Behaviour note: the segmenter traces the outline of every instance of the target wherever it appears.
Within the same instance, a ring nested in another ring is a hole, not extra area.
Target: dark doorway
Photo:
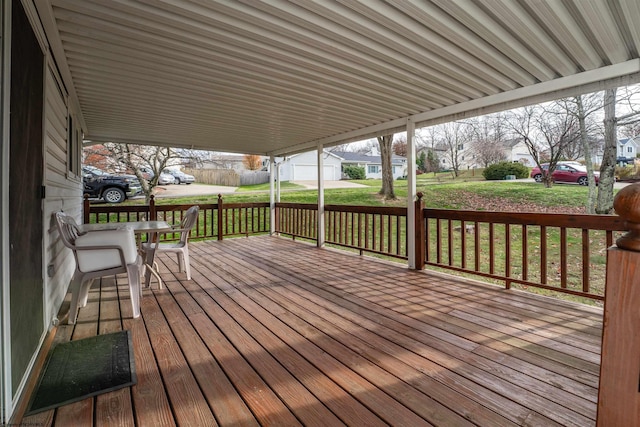
[[[12,391],[15,392],[39,343],[43,330],[43,291],[42,262],[43,223],[42,214],[43,156],[43,94],[44,60],[42,51],[20,1],[14,0],[12,4],[12,18],[10,108],[10,145],[9,170],[10,188],[9,192],[10,276],[11,366]]]

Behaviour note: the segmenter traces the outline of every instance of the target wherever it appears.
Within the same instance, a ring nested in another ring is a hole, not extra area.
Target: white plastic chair
[[[141,294],[140,279],[140,273],[142,261],[137,252],[136,242],[133,230],[129,229],[122,229],[103,231],[91,231],[83,234],[79,232],[77,224],[73,218],[64,212],[57,212],[55,216],[58,229],[64,245],[73,251],[76,263],[76,269],[73,275],[70,285],[72,297],[68,323],[75,325],[79,308],[86,306],[89,290],[94,279],[100,277],[109,276],[121,273],[127,273],[134,319],[140,316],[140,298]]]
[[[141,247],[144,252],[151,250],[155,250],[155,255],[162,252],[169,253],[176,253],[180,272],[185,271],[188,280],[191,280],[190,262],[189,260],[188,241],[191,229],[194,227],[197,221],[199,210],[199,206],[196,205],[189,208],[186,212],[181,223],[170,232],[173,233],[181,232],[180,240],[178,242],[166,243],[149,242],[143,243]]]

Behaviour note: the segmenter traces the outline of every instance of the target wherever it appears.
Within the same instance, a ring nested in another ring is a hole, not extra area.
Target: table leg
[[[156,246],[158,243],[158,237],[157,233],[153,233],[150,237],[151,243],[148,250],[146,250],[145,265],[145,287],[149,287],[150,283],[151,275],[154,275],[158,281],[160,290],[163,287],[162,280],[159,275],[159,274],[154,268],[154,261]]]

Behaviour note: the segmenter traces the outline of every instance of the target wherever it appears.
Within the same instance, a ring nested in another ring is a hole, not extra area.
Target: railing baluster
[[[566,289],[567,287],[567,235],[566,228],[561,226],[560,231],[560,266],[561,284],[561,288]]]
[[[521,256],[522,274],[522,280],[528,280],[528,234],[527,225],[523,224],[521,229],[522,235],[522,252]]]
[[[510,225],[505,223],[505,277],[507,278],[505,282],[506,289],[511,289],[511,280],[509,280],[511,276],[511,238]]]
[[[460,228],[461,235],[460,239],[461,249],[461,266],[463,269],[466,268],[466,259],[467,255],[466,246],[466,225],[465,221],[461,221],[461,230]]]
[[[436,222],[436,241],[437,259],[437,263],[440,264],[442,263],[442,240],[441,223],[441,219],[437,217]]]
[[[540,229],[540,280],[543,285],[548,283],[547,279],[548,275],[547,270],[547,230],[546,226],[541,226]]]
[[[453,245],[454,241],[453,228],[453,220],[449,219],[447,222],[448,246],[448,265],[452,266],[453,264],[454,257],[453,256]]]
[[[494,275],[495,271],[495,259],[494,236],[494,223],[489,223],[489,273]]]
[[[474,268],[476,272],[480,270],[480,232],[481,234],[480,228],[480,224],[477,220],[474,224],[474,258],[475,264]]]
[[[589,275],[590,277],[590,252],[589,229],[582,229],[582,288],[583,292],[588,293],[590,290]]]

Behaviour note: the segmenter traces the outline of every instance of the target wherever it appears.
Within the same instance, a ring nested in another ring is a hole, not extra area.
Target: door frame
[[[9,302],[10,277],[8,268],[9,262],[9,223],[8,219],[9,195],[9,162],[10,140],[9,127],[10,119],[9,115],[10,91],[10,75],[11,63],[10,59],[11,33],[11,9],[12,3],[7,1],[0,4],[0,26],[2,33],[2,43],[0,47],[1,66],[0,71],[0,130],[1,134],[0,157],[0,291],[0,338],[2,347],[0,351],[0,423],[8,423],[8,418],[12,412],[11,375],[10,309]]]

